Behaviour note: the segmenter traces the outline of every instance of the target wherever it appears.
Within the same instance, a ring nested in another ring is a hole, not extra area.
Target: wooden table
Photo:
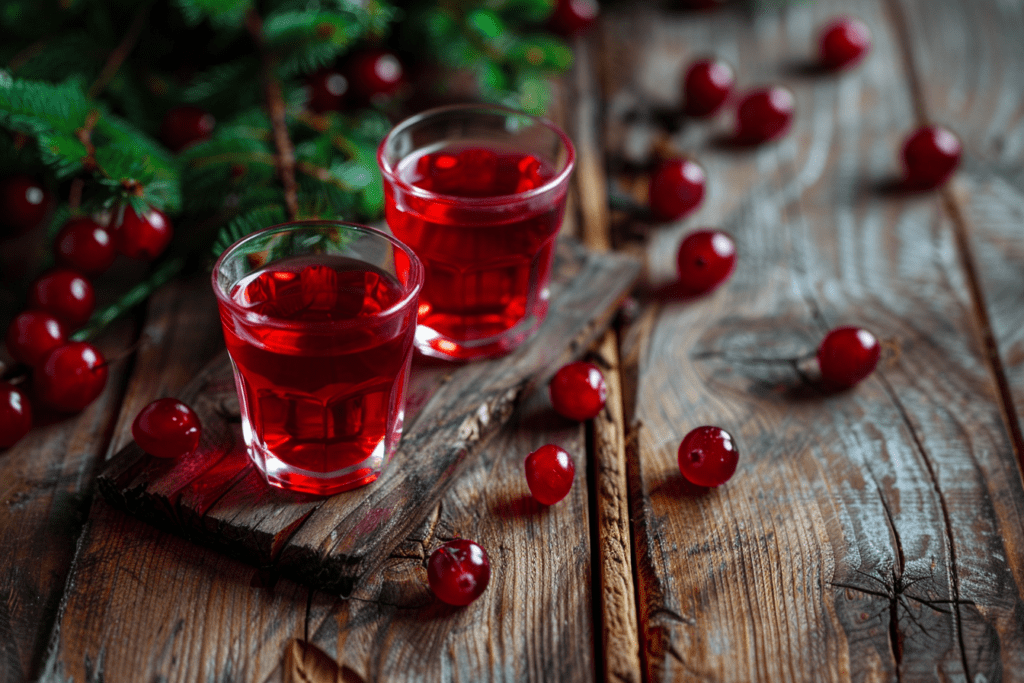
[[[622,249],[644,256],[647,266],[637,305],[592,351],[612,385],[608,408],[589,425],[576,425],[553,416],[544,391],[527,400],[491,447],[500,454],[457,480],[436,508],[349,600],[317,592],[160,531],[114,509],[94,493],[94,476],[104,460],[130,440],[129,424],[143,404],[179,390],[223,345],[205,278],[172,282],[137,317],[114,327],[99,342],[110,356],[142,339],[131,360],[114,364],[105,394],[79,416],[37,428],[0,460],[0,679],[60,681],[324,681],[391,680],[1024,681],[1024,496],[1020,471],[1024,354],[1024,7],[1011,0],[761,0],[710,12],[614,7],[577,47],[577,64],[555,108],[579,147],[573,206],[566,228],[595,249]],[[742,87],[780,81],[795,90],[798,112],[793,131],[777,144],[746,150],[728,144],[729,116],[698,123],[678,116],[680,70],[693,57],[711,51],[735,63]],[[655,154],[693,154],[707,169],[709,195],[696,215],[668,226],[608,209],[607,191],[644,198],[644,170]],[[864,325],[887,341],[879,371],[852,391],[827,393],[808,367],[770,360],[803,355],[839,323]],[[896,190],[898,148],[908,130],[929,119],[955,128],[965,143],[965,163],[943,191],[909,195]],[[474,537],[490,551],[494,575],[485,596],[466,609],[442,607],[426,589],[424,557],[445,538]],[[674,252],[684,233],[703,225],[723,227],[736,237],[740,264],[727,286],[709,296],[685,300],[671,290]],[[707,422],[729,429],[741,445],[740,467],[727,486],[697,491],[679,477],[675,450],[686,431]],[[860,15],[874,32],[874,48],[864,65],[840,77],[818,73],[810,63],[818,28],[840,11]],[[545,442],[559,442],[577,457],[578,479],[568,499],[546,510],[531,502],[521,473],[522,456]]]

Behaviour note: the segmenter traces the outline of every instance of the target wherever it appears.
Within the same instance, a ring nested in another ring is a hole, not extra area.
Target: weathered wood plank
[[[622,352],[637,368],[626,372],[637,433],[636,504],[639,587],[647,672],[651,680],[902,680],[1017,675],[999,662],[1006,652],[1021,652],[1021,589],[1007,569],[1007,546],[988,528],[994,517],[988,473],[1013,456],[982,351],[973,334],[974,314],[949,229],[934,198],[896,196],[878,189],[892,176],[902,131],[914,118],[894,31],[883,3],[860,0],[848,3],[764,4],[714,14],[617,16],[605,24],[613,123],[607,139],[614,158],[641,161],[653,143],[696,154],[709,172],[709,198],[694,218],[665,228],[632,224],[630,234],[650,234],[646,246],[656,318],[641,315]],[[755,150],[734,150],[720,142],[730,122],[688,123],[677,133],[658,132],[652,110],[677,105],[679,71],[691,56],[712,51],[732,60],[745,86],[780,80],[796,91],[798,117],[792,132],[781,143]],[[827,328],[850,323],[864,325],[898,347],[874,376],[850,392],[828,394],[813,380],[814,369],[762,359],[796,357],[813,350]],[[707,222],[728,229],[738,241],[739,267],[726,288],[708,297],[687,302],[671,296],[672,257],[682,233]],[[742,451],[740,468],[728,485],[708,492],[687,485],[678,474],[676,448],[687,430],[711,422],[736,434]],[[840,78],[813,77],[802,67],[814,49],[817,28],[839,10],[863,16],[875,32],[875,49],[866,64]],[[621,58],[637,34],[646,39],[630,60]]]

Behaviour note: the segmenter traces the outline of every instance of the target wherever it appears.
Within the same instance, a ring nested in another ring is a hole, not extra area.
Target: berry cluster
[[[388,50],[374,48],[361,50],[349,56],[343,64],[323,68],[310,75],[306,82],[309,93],[308,106],[311,111],[320,114],[332,111],[341,111],[350,106],[364,106],[394,95],[406,81],[405,70],[397,55]]]

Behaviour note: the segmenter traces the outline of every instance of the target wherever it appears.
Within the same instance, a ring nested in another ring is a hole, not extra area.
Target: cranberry
[[[743,144],[756,144],[775,139],[783,135],[790,128],[795,108],[795,99],[790,89],[780,86],[773,86],[752,91],[742,98],[738,108],[736,139]]]
[[[70,342],[52,350],[34,374],[33,380],[37,395],[42,401],[51,407],[64,412],[78,412],[91,403],[103,390],[108,374],[106,363],[98,349],[86,342]]]
[[[457,539],[445,543],[435,550],[428,559],[427,568],[429,584],[433,592],[440,600],[451,605],[460,606],[468,605],[482,594],[490,580],[490,564],[487,554],[481,546],[471,540]]]
[[[42,223],[50,207],[51,201],[50,194],[41,183],[27,175],[14,175],[0,181],[0,224],[9,235],[20,235],[28,232]]]
[[[835,70],[849,67],[859,62],[867,53],[871,45],[871,34],[866,24],[858,19],[850,17],[842,17],[833,21],[825,27],[821,35],[820,44],[821,64],[827,68]]]
[[[79,271],[87,275],[98,275],[106,271],[113,264],[116,254],[112,238],[106,229],[90,217],[77,217],[70,219],[62,228],[55,239],[55,253],[57,262],[62,265]]]
[[[87,322],[95,307],[95,296],[91,283],[78,272],[67,268],[58,268],[50,271],[35,281],[31,287],[28,307],[48,312],[61,321],[68,331],[77,329]]]
[[[687,114],[700,117],[708,116],[718,111],[729,97],[735,84],[735,76],[732,67],[725,61],[715,58],[708,58],[692,62],[685,75],[683,84],[684,96],[684,108]]]
[[[39,364],[52,349],[64,343],[66,339],[63,328],[58,319],[43,310],[28,310],[16,316],[8,329],[6,343],[9,351],[14,359],[32,366]]]
[[[598,3],[594,0],[556,0],[554,9],[547,22],[549,29],[558,34],[567,37],[580,33],[587,29],[597,18],[599,11]]]
[[[687,159],[672,159],[663,161],[658,165],[652,174],[649,191],[649,202],[650,208],[655,217],[664,221],[680,219],[697,208],[704,197],[706,179],[703,168],[694,161]]]
[[[950,130],[941,126],[932,125],[919,128],[904,142],[903,155],[906,184],[914,189],[932,189],[944,184],[958,167],[962,154],[962,146],[958,137]]]
[[[833,329],[825,337],[817,350],[817,358],[823,380],[827,383],[837,387],[851,387],[864,379],[873,372],[880,358],[881,348],[877,338],[870,332],[862,328],[847,326]]]
[[[603,375],[596,366],[589,362],[579,361],[563,366],[555,375],[549,385],[550,398],[556,412],[567,418],[581,421],[591,419],[600,413],[605,404],[608,391]]]
[[[184,105],[175,107],[166,112],[159,131],[160,138],[168,148],[176,153],[193,143],[209,139],[214,129],[216,121],[212,114],[198,107]]]
[[[164,213],[151,207],[140,216],[130,206],[125,206],[119,223],[114,226],[113,233],[116,248],[123,254],[131,258],[152,260],[162,253],[172,238],[173,230],[170,221]]]
[[[307,84],[310,90],[309,109],[317,113],[323,113],[329,111],[338,111],[342,109],[349,86],[348,80],[342,73],[335,69],[322,69],[307,76]]]
[[[697,294],[708,292],[722,283],[734,270],[736,259],[735,243],[727,233],[715,230],[698,230],[688,235],[681,243],[677,257],[679,280],[681,285],[688,293]]]
[[[529,454],[525,462],[525,473],[528,485],[533,496],[537,501],[545,505],[552,505],[563,499],[571,489],[575,472],[575,467],[571,456],[559,446],[548,444]]]
[[[30,431],[32,424],[32,414],[30,402],[25,394],[17,387],[6,382],[0,382],[0,448],[7,448],[13,445],[22,438]]]
[[[382,96],[388,96],[395,92],[404,80],[404,69],[397,56],[389,51],[376,49],[363,51],[355,55],[347,64],[347,73],[352,94],[362,101],[367,102]]]
[[[699,486],[714,487],[721,485],[730,479],[736,470],[739,454],[732,437],[727,431],[716,426],[701,426],[689,432],[682,441],[678,450],[678,462],[681,473],[688,481]]]
[[[178,458],[191,454],[198,446],[201,434],[201,427],[198,416],[189,406],[173,398],[163,398],[150,403],[137,414],[132,426],[132,435],[137,444],[150,455],[160,458]]]

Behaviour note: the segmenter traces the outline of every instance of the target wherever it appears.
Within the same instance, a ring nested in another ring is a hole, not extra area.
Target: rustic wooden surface
[[[573,425],[552,415],[544,391],[532,392],[488,445],[349,599],[317,591],[161,531],[91,497],[101,458],[128,444],[130,419],[150,399],[177,392],[223,347],[211,302],[195,305],[204,281],[174,283],[151,302],[141,329],[143,343],[101,400],[77,418],[52,423],[0,457],[0,551],[13,560],[0,566],[0,680],[61,681],[677,680],[682,681],[1024,681],[1024,494],[1019,468],[1024,395],[1024,10],[1007,0],[755,0],[700,13],[667,6],[607,7],[601,23],[576,45],[578,62],[556,117],[569,127],[581,155],[567,228],[592,247],[641,254],[647,263],[637,306],[589,352],[613,377],[610,406],[591,425]],[[729,115],[699,123],[679,117],[679,73],[692,56],[717,52],[736,65],[742,87],[778,81],[794,89],[799,109],[794,129],[780,142],[753,150],[728,144]],[[606,172],[613,192],[644,198],[644,170],[654,154],[692,153],[709,171],[708,197],[695,216],[665,226],[606,207]],[[887,341],[880,371],[851,391],[829,394],[818,385],[813,362],[769,362],[813,351],[825,330],[840,323],[863,324]],[[947,190],[909,195],[897,191],[898,149],[906,132],[923,119],[946,123],[965,140],[964,164]],[[426,590],[424,558],[439,542],[454,536],[472,536],[490,550],[495,575],[485,595],[466,610],[441,607]],[[684,301],[672,290],[674,250],[686,232],[704,225],[722,226],[736,236],[740,261],[731,282],[710,296]],[[690,428],[704,422],[729,428],[741,443],[740,469],[726,486],[707,492],[685,484],[676,468],[676,446]],[[818,27],[837,13],[854,13],[870,23],[876,44],[867,62],[838,78],[817,72],[811,60]],[[521,460],[530,449],[553,440],[571,450],[578,476],[570,497],[549,509],[532,503],[521,476]],[[112,354],[132,343],[130,323],[101,341]]]

